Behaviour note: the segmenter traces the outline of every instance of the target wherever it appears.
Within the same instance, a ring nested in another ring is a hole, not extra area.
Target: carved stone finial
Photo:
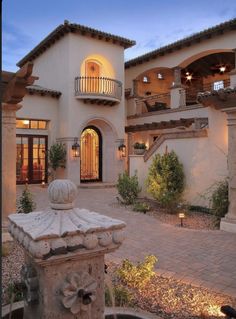
[[[48,191],[51,209],[64,210],[71,209],[74,207],[73,202],[76,198],[77,194],[77,188],[75,184],[69,180],[63,179],[58,179],[49,184]]]

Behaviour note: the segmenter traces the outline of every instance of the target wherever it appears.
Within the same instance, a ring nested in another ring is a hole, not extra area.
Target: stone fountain
[[[70,180],[55,180],[49,185],[48,192],[51,207],[43,211],[26,214],[13,214],[9,216],[10,223],[9,231],[13,238],[25,249],[25,263],[22,269],[21,274],[26,287],[24,313],[24,319],[54,318],[61,319],[77,318],[84,319],[104,319],[104,258],[105,254],[113,251],[119,247],[124,239],[124,233],[125,223],[119,220],[113,219],[85,209],[74,208],[73,202],[77,194],[77,187]]]

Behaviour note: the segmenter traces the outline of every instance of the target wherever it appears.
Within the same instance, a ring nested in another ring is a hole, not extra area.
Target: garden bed
[[[183,221],[183,226],[184,228],[200,230],[215,230],[219,229],[219,220],[213,215],[207,212],[202,212],[195,210],[197,211],[186,211],[185,214],[186,216]],[[152,216],[160,221],[160,222],[168,224],[173,226],[180,227],[180,220],[178,216],[178,212],[173,212],[170,210],[162,208],[156,201],[151,199],[144,198],[137,201],[140,203],[149,206],[150,210],[146,212],[146,215]],[[133,206],[125,206],[129,211],[133,211]]]
[[[214,319],[219,317],[220,313],[220,307],[225,304],[228,304],[235,308],[236,306],[236,299],[220,294],[212,292],[208,289],[195,287],[185,284],[180,281],[170,278],[165,278],[159,275],[155,275],[148,284],[147,284],[141,289],[133,288],[129,288],[120,281],[116,274],[117,264],[109,262],[107,272],[108,270],[108,278],[112,279],[113,285],[119,285],[128,290],[131,297],[128,303],[121,305],[139,309],[153,313],[164,319],[169,319],[173,318],[178,319],[197,319],[201,318]],[[23,250],[15,242],[10,254],[2,259],[3,273],[2,286],[3,290],[2,297],[2,304],[10,303],[9,297],[7,292],[10,282],[20,281],[20,270],[22,266],[24,258]]]
[[[154,275],[150,281],[150,282],[140,289],[127,287],[115,276],[118,265],[113,263],[109,263],[108,268],[108,276],[111,277],[114,285],[121,286],[128,290],[131,296],[131,300],[129,300],[128,304],[124,304],[121,306],[129,306],[143,310],[157,315],[164,319],[214,319],[225,316],[220,311],[220,307],[223,305],[228,304],[235,308],[236,306],[236,299],[225,295],[213,292],[208,289],[200,287],[194,287],[188,284],[181,283],[181,281],[170,278],[165,278],[159,275]]]

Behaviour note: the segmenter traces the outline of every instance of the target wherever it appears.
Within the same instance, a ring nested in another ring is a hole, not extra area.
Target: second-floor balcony
[[[112,106],[120,102],[122,95],[122,83],[117,80],[105,77],[91,77],[81,76],[75,78],[75,95],[77,99],[82,99],[86,103],[88,102],[94,104],[100,104]]]

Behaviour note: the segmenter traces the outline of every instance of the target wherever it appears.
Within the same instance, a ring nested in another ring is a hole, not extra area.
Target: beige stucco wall
[[[24,98],[22,102],[22,108],[16,113],[16,117],[19,118],[45,120],[49,121],[48,126],[48,130],[44,131],[45,130],[37,130],[17,129],[17,134],[43,134],[48,135],[48,143],[49,147],[56,139],[58,132],[59,127],[58,118],[58,106],[59,100],[50,96],[31,95],[27,94]]]
[[[119,172],[123,170],[124,164],[124,160],[120,160],[117,155],[117,149],[121,139],[125,139],[125,131],[124,133],[125,121],[124,90],[124,51],[123,47],[104,41],[76,34],[69,33],[58,41],[33,61],[34,65],[34,74],[40,78],[34,83],[44,87],[60,91],[62,94],[58,100],[58,104],[57,108],[58,112],[57,117],[53,116],[52,127],[56,127],[55,133],[56,138],[64,142],[68,150],[67,159],[67,169],[64,171],[68,178],[72,178],[75,183],[79,184],[79,161],[75,161],[70,153],[71,146],[75,137],[79,139],[82,132],[85,127],[92,124],[96,126],[100,129],[103,139],[103,181],[111,182],[115,182]],[[101,75],[121,81],[123,88],[121,102],[113,106],[108,106],[86,103],[75,97],[75,77],[84,75],[84,66],[87,59],[99,61],[102,65],[102,71]],[[42,109],[42,114],[47,114],[48,109]],[[34,109],[33,113],[38,111]]]
[[[186,178],[186,189],[183,197],[192,204],[206,206],[210,203],[206,197],[211,193],[212,189],[211,187],[218,181],[224,179],[227,175],[227,132],[226,115],[219,111],[206,108],[201,110],[208,116],[209,122],[208,137],[200,138],[191,138],[170,140],[166,140],[159,148],[154,155],[158,153],[163,154],[165,151],[167,145],[169,151],[174,150],[178,156],[180,161],[183,165]],[[152,162],[153,156],[145,163],[142,156],[131,155],[130,158],[130,173],[133,174],[137,169],[139,181],[143,189],[143,194],[147,195],[145,191],[145,180],[148,173],[148,169]],[[175,112],[175,117],[171,116],[171,118],[176,118],[181,115]],[[191,112],[192,115],[198,111],[196,110]],[[167,117],[167,115],[163,115],[162,120]]]
[[[171,68],[179,65],[185,67],[190,61],[189,59],[194,56],[200,57],[201,53],[209,54],[217,52],[218,49],[220,52],[233,50],[236,46],[236,31],[232,31],[218,36],[211,39],[204,40],[199,43],[191,45],[190,47],[184,47],[183,49],[169,53],[161,57],[156,58],[144,63],[129,68],[125,70],[125,88],[133,88],[133,81],[137,76],[146,71],[152,69],[156,67],[167,67]]]

